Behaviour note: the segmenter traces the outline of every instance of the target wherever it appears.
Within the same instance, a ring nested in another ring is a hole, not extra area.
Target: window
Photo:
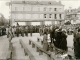
[[[58,8],[54,8],[54,11],[58,10],[56,9]]]
[[[49,18],[51,18],[52,14],[49,14]]]
[[[23,12],[25,9],[25,7],[23,7]]]
[[[50,11],[53,9],[49,8],[49,12]]]
[[[54,15],[55,19],[57,18],[56,15],[57,14]]]
[[[60,20],[61,18],[61,14],[59,14]]]
[[[44,11],[46,11],[46,8],[44,8]]]
[[[17,9],[17,7],[15,7],[15,12]]]
[[[46,14],[44,14],[44,18],[46,18]]]

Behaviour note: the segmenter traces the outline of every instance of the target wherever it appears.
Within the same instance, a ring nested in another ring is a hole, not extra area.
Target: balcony
[[[55,12],[43,11],[13,11],[10,13],[19,14],[63,14],[65,12],[57,12],[53,11]]]
[[[25,22],[29,21],[30,22],[34,22],[45,21],[64,21],[64,19],[46,19],[42,18],[44,19],[13,19],[17,22]]]

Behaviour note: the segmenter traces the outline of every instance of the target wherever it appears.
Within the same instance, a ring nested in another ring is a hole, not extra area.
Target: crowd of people
[[[74,46],[74,54],[76,59],[80,59],[80,27],[75,27],[75,29],[74,30],[68,29],[64,29],[60,26],[61,27],[51,26],[50,31],[50,41],[51,39],[50,45],[52,45],[53,44],[56,50],[54,51],[59,51],[56,49],[62,50],[62,53],[67,53],[68,52],[67,39],[68,34],[72,34],[73,36],[73,43],[74,41],[73,45],[72,50]],[[43,47],[47,52],[48,50],[49,47],[48,46],[48,41],[47,43],[48,37],[47,31],[44,32],[43,42],[44,44],[43,43]]]
[[[77,59],[80,59],[80,48],[79,50],[80,46],[80,28],[78,27],[76,27],[73,29],[68,28],[67,30],[67,28],[65,29],[62,28],[62,26],[48,25],[48,26],[43,25],[45,26],[34,26],[30,25],[32,26],[7,26],[6,29],[4,27],[1,32],[5,35],[6,34],[7,34],[7,39],[10,35],[12,38],[16,36],[19,37],[21,35],[23,38],[24,36],[24,35],[28,37],[28,34],[29,32],[31,37],[32,35],[32,33],[39,33],[41,37],[42,35],[43,37],[43,49],[47,51],[48,51],[50,46],[51,48],[53,44],[54,46],[55,47],[57,48],[55,49],[60,49],[64,52],[63,53],[68,51],[67,42],[67,35],[69,34],[73,34],[74,38],[73,40],[74,42],[73,46],[74,44],[74,54]],[[49,40],[48,37],[49,33],[50,34],[49,38],[50,37],[50,42],[47,41]],[[4,33],[5,31],[6,33]]]

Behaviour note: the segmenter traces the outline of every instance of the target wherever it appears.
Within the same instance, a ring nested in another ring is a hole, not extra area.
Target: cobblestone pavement
[[[22,41],[26,44],[26,47],[29,49],[30,52],[34,55],[35,58],[36,58],[36,60],[42,60],[43,59],[46,60],[47,59],[46,54],[43,54],[43,55],[39,55],[39,53],[38,52],[37,53],[35,48],[32,48],[32,46],[31,45],[29,45],[29,39],[33,40],[34,42],[36,42],[37,44],[42,47],[41,43],[40,42],[37,42],[37,37],[43,38],[44,37],[39,35],[39,33],[34,33],[32,37],[30,36],[30,34],[28,34],[29,36],[28,37],[27,36],[21,37],[20,35],[19,37],[16,37],[12,39],[12,42],[15,47],[15,52],[17,52],[18,50],[17,57],[18,55],[23,54],[21,56],[23,55],[24,56],[24,52],[23,52],[23,49],[20,48],[17,48],[17,47],[20,47],[20,45],[19,45],[19,39],[22,39]],[[72,35],[68,35],[68,38],[67,38],[67,43],[69,43],[67,45],[71,47],[73,46],[73,36]],[[68,50],[71,52],[71,55],[73,55],[73,50],[71,49]],[[21,49],[21,50],[20,49]],[[69,54],[70,54],[70,53]],[[19,56],[20,57],[20,56]],[[27,56],[28,57],[28,56]]]

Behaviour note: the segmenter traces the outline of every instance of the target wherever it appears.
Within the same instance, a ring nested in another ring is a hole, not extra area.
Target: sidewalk
[[[9,47],[9,41],[7,37],[5,36],[1,36],[0,39],[0,59],[6,59],[7,57],[7,55]]]

